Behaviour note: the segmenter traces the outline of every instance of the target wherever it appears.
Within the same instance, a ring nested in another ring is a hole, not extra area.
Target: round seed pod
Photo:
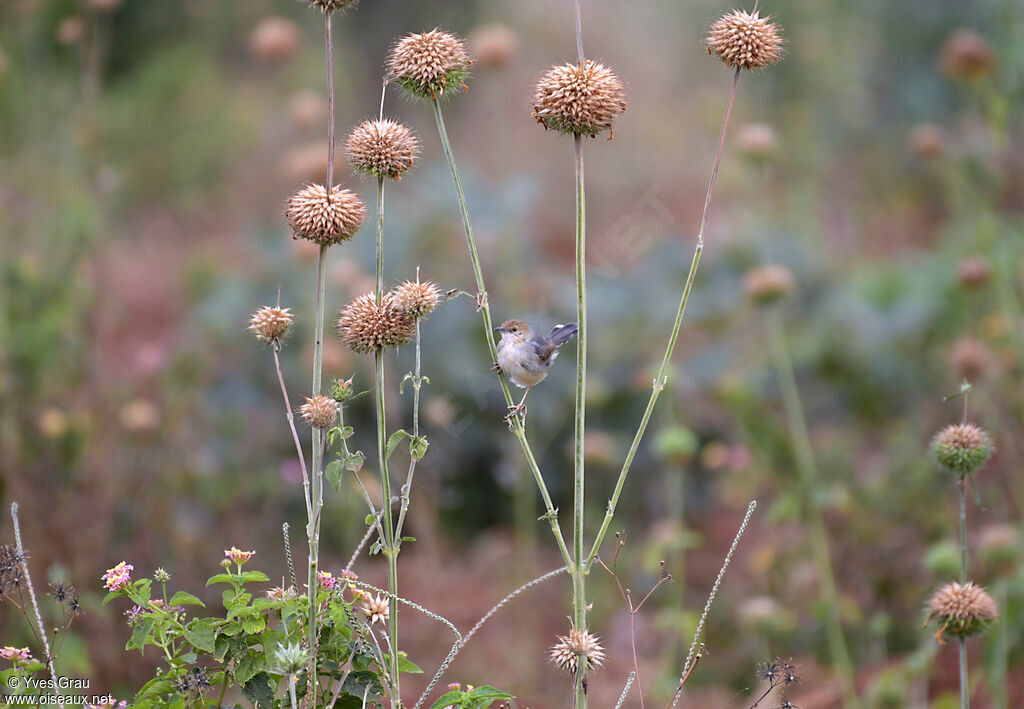
[[[385,293],[378,304],[374,292],[369,292],[355,298],[341,310],[336,326],[339,337],[355,352],[365,353],[374,352],[387,347],[397,347],[410,341],[415,334],[415,321],[398,304],[393,293]]]
[[[410,34],[399,40],[392,49],[387,60],[387,77],[395,81],[412,95],[433,100],[440,96],[465,87],[465,80],[468,75],[468,68],[472,63],[464,42],[458,36],[436,29],[427,32]]]
[[[544,73],[535,86],[532,116],[546,128],[550,128],[566,134],[595,136],[603,131],[611,129],[615,118],[626,110],[625,90],[621,81],[611,69],[597,62],[586,60],[582,64],[574,63],[553,66]]]
[[[346,140],[346,153],[355,170],[361,173],[378,178],[399,179],[413,164],[419,152],[419,143],[412,131],[404,124],[388,119],[365,121],[355,127]]]
[[[765,67],[779,61],[782,55],[784,40],[777,25],[769,17],[762,18],[757,11],[751,13],[741,10],[734,10],[720,18],[712,24],[706,37],[707,53],[718,56],[727,66],[751,70]]]
[[[285,214],[287,220],[296,238],[303,238],[327,246],[349,240],[362,225],[367,215],[366,206],[358,195],[339,186],[332,187],[329,195],[326,186],[319,184],[309,184],[287,200]]]
[[[943,467],[955,472],[962,478],[975,472],[988,460],[994,449],[994,445],[988,433],[975,424],[950,424],[936,435],[932,443],[932,452],[936,459]]]

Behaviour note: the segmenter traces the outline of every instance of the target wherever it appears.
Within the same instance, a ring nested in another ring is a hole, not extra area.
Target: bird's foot
[[[509,424],[510,428],[512,427],[514,417],[521,414],[525,424],[525,420],[527,409],[524,401],[519,403],[520,404],[508,407],[508,412],[504,420]]]
[[[491,372],[500,373],[502,370],[498,362],[494,362],[490,370]]]

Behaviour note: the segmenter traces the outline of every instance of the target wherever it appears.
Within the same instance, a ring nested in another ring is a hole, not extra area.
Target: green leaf
[[[406,438],[411,438],[411,435],[403,429],[400,429],[391,434],[386,445],[385,457],[389,460],[394,450],[400,442]]]
[[[179,591],[173,595],[169,603],[170,606],[185,605],[198,605],[204,607],[206,606],[199,598],[192,594],[183,591]]]
[[[187,625],[185,629],[185,637],[192,646],[198,650],[209,653],[214,653],[216,646],[215,640],[216,628],[220,625],[221,621],[215,618],[195,619]]]
[[[128,595],[127,592],[122,590],[123,591],[111,591],[107,593],[102,602],[102,605],[106,605],[107,603],[115,598],[123,597]]]
[[[234,584],[236,581],[236,575],[225,573],[215,575],[207,580],[206,587],[219,583]]]
[[[174,691],[174,686],[171,680],[163,676],[152,679],[146,683],[139,691],[136,696],[136,700],[134,706],[138,707],[145,701],[157,698]]]
[[[269,581],[269,577],[263,572],[254,570],[252,571],[246,571],[241,574],[243,583],[258,582],[265,582]]]
[[[265,662],[263,657],[252,652],[248,652],[242,657],[236,666],[235,673],[235,678],[238,683],[244,685],[257,676],[264,668]]]
[[[341,480],[343,468],[343,461],[339,459],[329,462],[324,471],[324,476],[337,493],[340,489]]]
[[[514,696],[497,689],[491,686],[485,685],[475,688],[464,697],[462,706],[466,709],[487,709],[493,703],[497,701],[506,701],[514,698]]]
[[[407,658],[407,654],[403,651],[399,651],[398,656],[398,668],[400,673],[418,674],[422,674],[423,670]]]
[[[434,702],[430,709],[443,709],[450,706],[458,707],[462,707],[462,699],[465,693],[456,689],[443,695]]]
[[[261,616],[257,616],[242,621],[242,627],[245,632],[252,635],[259,634],[265,629],[266,625],[265,619]]]
[[[274,707],[274,687],[268,674],[264,672],[259,672],[242,685],[243,692],[248,699],[260,707]]]
[[[125,647],[125,650],[139,649],[141,652],[149,639],[155,625],[157,618],[154,614],[147,613],[139,617],[135,625],[131,636]]]
[[[345,469],[355,473],[358,473],[362,468],[365,462],[365,457],[362,452],[358,451],[351,454],[344,460],[344,465]]]
[[[419,436],[417,437],[412,437],[410,441],[410,455],[413,460],[420,460],[425,456],[429,443],[425,436]]]

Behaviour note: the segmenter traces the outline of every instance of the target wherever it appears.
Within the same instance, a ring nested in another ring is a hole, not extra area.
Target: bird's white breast
[[[536,385],[546,377],[548,372],[548,367],[555,357],[551,357],[547,362],[542,362],[536,353],[534,345],[527,341],[515,343],[503,342],[499,343],[498,352],[498,365],[519,388],[528,388]]]

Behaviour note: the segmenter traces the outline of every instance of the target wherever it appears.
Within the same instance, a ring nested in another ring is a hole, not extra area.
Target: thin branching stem
[[[462,218],[477,289],[477,303],[484,324],[485,339],[492,362],[497,362],[497,353],[493,333],[493,324],[479,256],[469,216],[464,193],[439,102],[435,99],[432,104],[442,147],[452,175]],[[524,417],[518,414],[511,419],[510,424],[513,433],[519,442],[542,497],[546,511],[544,517],[548,522],[566,565],[570,568],[574,565],[559,524],[557,513],[535,457],[525,435]],[[498,370],[499,383],[508,406],[511,407],[515,404],[504,373]]]
[[[379,470],[382,493],[382,522],[384,537],[381,541],[381,549],[387,561],[389,597],[389,608],[388,631],[391,661],[389,669],[394,690],[392,706],[396,708],[401,705],[399,689],[398,650],[398,603],[397,548],[394,535],[394,521],[392,517],[391,490],[386,448],[387,433],[386,433],[384,392],[385,378],[383,358],[383,351],[379,348],[375,354],[375,385],[377,439]]]
[[[959,501],[960,563],[960,584],[965,584],[967,580],[967,542],[966,519],[967,480],[965,476],[958,484]],[[967,655],[966,638],[962,633],[958,638],[959,673],[960,689],[960,699],[961,709],[968,709],[970,701],[968,661]],[[965,395],[964,419],[966,422],[966,393]]]
[[[277,375],[285,406],[286,417],[296,450],[303,478],[304,497],[307,511],[307,519],[312,519],[313,514],[310,493],[310,480],[300,439],[295,424],[294,417],[280,363],[278,347],[271,347]]]
[[[725,143],[728,124],[735,97],[740,72],[738,68],[733,77],[730,91],[724,114],[716,156],[705,199],[695,250],[673,326],[662,362],[652,385],[652,393],[619,475],[603,521],[585,564],[585,569],[589,570],[611,523],[623,487],[660,395],[667,385],[670,361],[676,345],[704,247],[704,236]]]
[[[411,381],[413,389],[413,397],[412,432],[413,440],[418,440],[420,433],[419,421],[420,395],[423,380],[421,362],[421,317],[415,317],[415,364],[414,371]],[[395,535],[401,545],[402,532],[406,515],[410,504],[411,489],[419,457],[411,456],[406,480],[401,489],[401,499],[400,508]]]
[[[585,577],[585,562],[583,547],[585,499],[585,421],[587,358],[586,252],[585,195],[585,183],[582,147],[583,136],[577,133],[574,137],[574,150],[576,181],[576,285],[578,334],[577,341],[576,392],[574,438],[574,480],[573,557],[575,561],[575,570],[573,576],[573,624],[579,632],[587,633]],[[586,662],[579,662],[576,680],[576,708],[583,709],[586,705]],[[577,15],[577,33],[579,36],[579,19]],[[580,0],[576,0],[578,14]]]

